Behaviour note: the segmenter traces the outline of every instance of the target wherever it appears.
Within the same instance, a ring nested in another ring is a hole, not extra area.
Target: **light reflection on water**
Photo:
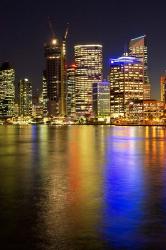
[[[161,127],[120,127],[98,126],[75,126],[67,127],[29,126],[21,127],[9,126],[5,127],[0,126],[0,194],[1,200],[0,207],[1,243],[4,249],[62,249],[66,250],[99,249],[165,249],[166,243],[166,173],[165,169],[166,159],[165,149],[166,145],[166,129]]]

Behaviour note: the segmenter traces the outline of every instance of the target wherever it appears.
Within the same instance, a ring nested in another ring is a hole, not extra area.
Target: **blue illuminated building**
[[[137,58],[126,55],[115,59],[110,59],[110,65],[109,80],[111,84],[110,87],[110,101],[111,109],[110,107],[111,114],[111,118],[127,117],[129,116],[129,112],[128,108],[131,101],[139,100],[143,100],[144,94],[143,84],[144,82],[144,70],[143,65],[141,59]]]
[[[111,65],[115,65],[119,66],[118,65],[130,64],[139,63],[137,64],[141,63],[141,60],[137,58],[128,56],[124,56],[120,57],[116,59],[110,59],[110,63]]]

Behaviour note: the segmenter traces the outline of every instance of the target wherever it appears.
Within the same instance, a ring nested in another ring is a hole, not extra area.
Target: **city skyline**
[[[117,57],[121,56],[130,39],[146,34],[148,41],[150,78],[152,85],[152,97],[159,99],[160,95],[160,77],[166,67],[164,55],[166,38],[162,31],[162,27],[164,20],[163,5],[159,5],[145,3],[142,5],[142,0],[135,8],[131,1],[117,4],[112,2],[108,3],[105,1],[101,3],[91,1],[89,4],[85,1],[83,6],[78,6],[74,0],[69,3],[55,3],[53,0],[46,3],[42,0],[39,4],[30,2],[26,5],[26,1],[17,1],[17,5],[10,3],[2,3],[1,16],[1,21],[2,25],[0,29],[2,34],[0,53],[1,53],[1,61],[10,61],[16,70],[16,74],[18,78],[22,78],[26,77],[30,79],[35,88],[40,87],[42,83],[42,71],[44,67],[43,44],[49,40],[51,36],[48,25],[48,15],[52,19],[55,32],[58,37],[64,33],[66,23],[70,21],[70,27],[68,44],[70,53],[69,60],[71,63],[74,52],[74,45],[84,43],[99,43],[103,45],[104,57],[105,79],[108,72],[108,66],[109,58]],[[86,12],[86,19],[84,14]],[[85,8],[87,4],[88,8]]]

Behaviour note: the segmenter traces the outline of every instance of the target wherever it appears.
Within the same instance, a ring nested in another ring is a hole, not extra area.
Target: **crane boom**
[[[69,29],[69,23],[67,23],[67,26],[65,31],[64,40],[66,41],[68,35]]]
[[[50,17],[48,17],[48,22],[51,33],[53,38],[55,38],[55,33],[52,22]]]

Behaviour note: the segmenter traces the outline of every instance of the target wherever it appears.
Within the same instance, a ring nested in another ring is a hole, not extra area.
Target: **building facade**
[[[75,85],[76,95],[76,113],[79,117],[80,116],[92,115],[93,110],[92,109],[92,95],[93,83],[102,81],[103,67],[102,45],[94,44],[90,44],[86,45],[77,45],[74,47],[75,53],[76,74],[75,81],[76,87]]]
[[[32,116],[32,85],[30,81],[26,78],[21,80],[20,80],[18,85],[19,103],[19,116],[23,116],[24,117],[28,116]]]
[[[144,98],[142,99],[147,100],[151,98],[151,87],[148,74],[148,54],[147,39],[145,35],[144,36],[138,37],[134,39],[131,39],[129,43],[129,55],[133,57],[135,57],[141,60],[143,65],[144,72],[143,77],[144,75]]]
[[[67,92],[67,99],[66,97],[67,105],[67,115],[70,116],[74,116],[76,111],[76,107],[75,92],[75,84],[76,70],[76,66],[77,65],[73,64],[67,68],[67,88],[66,86]]]
[[[136,100],[138,101],[134,101],[129,105],[128,118],[131,120],[143,123],[144,124],[149,123],[149,124],[157,121],[162,119],[165,113],[165,104],[163,101],[153,100]]]
[[[124,56],[117,59],[110,59],[110,72],[109,76],[110,86],[110,103],[111,117],[113,118],[122,117],[126,117],[129,103],[133,101],[134,100],[143,100],[144,96],[144,91],[143,87],[144,81],[143,72],[144,74],[143,66],[140,60],[140,59],[133,57],[128,56]]]
[[[93,85],[93,112],[95,117],[99,118],[110,117],[110,83],[105,81],[101,82],[95,83]]]
[[[41,99],[43,110],[43,117],[47,117],[48,115],[48,107],[47,109],[48,102],[47,87],[46,72],[47,71],[43,71],[42,84],[42,101]]]
[[[6,63],[2,63],[0,67],[0,117],[12,117],[14,114],[15,94],[15,71],[8,62],[4,62]]]
[[[166,75],[162,75],[164,76],[161,76],[160,81],[160,94],[161,102],[162,100],[165,104],[166,102]]]

